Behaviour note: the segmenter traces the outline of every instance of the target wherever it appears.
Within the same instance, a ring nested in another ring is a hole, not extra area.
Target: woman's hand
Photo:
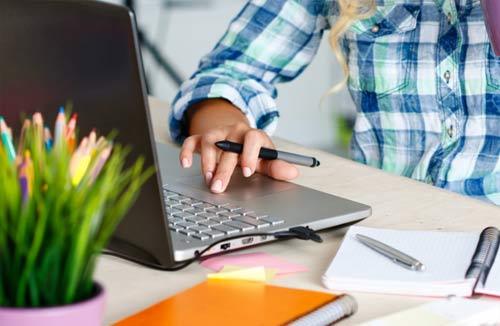
[[[289,180],[298,176],[298,169],[292,164],[278,160],[267,161],[257,158],[261,147],[274,148],[274,144],[265,132],[250,127],[246,118],[241,111],[225,100],[216,99],[214,100],[207,100],[196,104],[188,110],[187,114],[190,136],[184,141],[180,154],[180,160],[182,168],[189,168],[192,164],[193,153],[198,151],[201,155],[201,168],[207,184],[213,193],[222,193],[227,187],[235,167],[239,164],[245,177],[249,177],[256,172],[262,173],[279,180]],[[235,153],[221,151],[215,145],[216,141],[227,140],[244,144],[241,156]]]

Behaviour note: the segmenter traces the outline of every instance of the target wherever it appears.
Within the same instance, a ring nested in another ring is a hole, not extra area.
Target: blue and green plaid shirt
[[[485,28],[479,0],[376,0],[377,10],[371,18],[356,21],[341,40],[350,71],[348,85],[358,111],[351,146],[352,157],[357,161],[466,195],[500,205],[500,60],[494,57]],[[324,31],[328,29],[338,12],[334,0],[251,0],[241,11],[212,52],[202,59],[198,70],[181,88],[173,103],[170,121],[171,136],[179,142],[185,137],[183,114],[189,104],[208,98],[225,98],[243,111],[253,126],[271,132],[275,129],[279,114],[274,100],[277,95],[275,84],[292,80],[305,69],[314,57]]]

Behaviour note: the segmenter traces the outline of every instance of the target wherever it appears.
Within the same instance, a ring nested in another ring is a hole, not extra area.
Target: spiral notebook
[[[340,248],[323,277],[323,283],[327,288],[337,291],[354,291],[429,296],[444,296],[453,295],[467,297],[476,293],[500,296],[500,260],[499,256],[500,232],[496,227],[489,227],[480,232],[403,231],[352,226],[348,231]],[[356,234],[366,235],[397,249],[421,261],[427,268],[423,271],[414,271],[406,269],[394,263],[389,259],[367,247],[355,238]]]
[[[318,326],[331,324],[354,313],[356,309],[356,303],[352,297],[342,295],[338,296],[328,293],[273,286],[255,282],[208,280],[189,289],[162,301],[112,325],[117,326],[125,326],[202,325],[213,326],[234,325],[242,326],[259,325],[290,325],[297,326],[314,325]]]

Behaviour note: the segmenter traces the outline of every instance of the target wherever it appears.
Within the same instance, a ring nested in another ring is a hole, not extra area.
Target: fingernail
[[[211,181],[213,176],[212,172],[206,172],[205,179],[206,183],[209,184],[210,184]]]
[[[187,168],[189,166],[189,162],[187,158],[183,158],[181,163],[183,168]]]
[[[211,189],[212,191],[217,192],[221,192],[222,190],[222,182],[221,180],[217,180],[212,184]]]
[[[243,175],[246,177],[250,177],[252,175],[252,171],[249,167],[245,167],[241,170],[243,171]]]

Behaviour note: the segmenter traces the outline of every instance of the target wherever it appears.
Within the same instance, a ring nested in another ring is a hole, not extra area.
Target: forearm
[[[236,107],[228,101],[221,99],[208,99],[196,103],[190,106],[186,112],[186,116],[188,127],[188,131],[189,135],[198,134],[202,134],[210,129],[243,123],[249,126],[249,122],[243,113]]]

